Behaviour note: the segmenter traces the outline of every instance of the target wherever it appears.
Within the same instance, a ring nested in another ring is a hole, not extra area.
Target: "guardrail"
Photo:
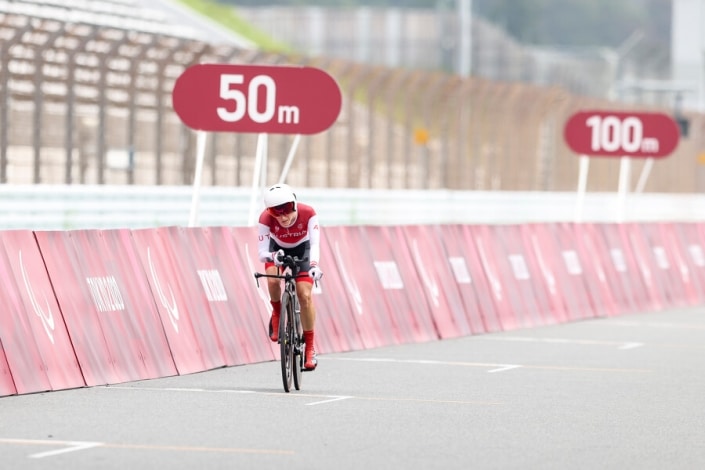
[[[327,189],[297,188],[299,199],[315,207],[324,225],[388,225],[454,223],[474,224],[523,223],[538,222],[705,221],[705,195],[638,193],[628,195],[625,201],[621,201],[616,193],[588,193],[580,204],[577,193],[559,192],[453,191]],[[163,226],[187,226],[192,205],[192,188],[187,186],[30,185],[1,185],[0,190],[0,229],[62,230],[100,228],[147,228]],[[252,188],[205,187],[201,189],[198,207],[198,226],[247,226]]]

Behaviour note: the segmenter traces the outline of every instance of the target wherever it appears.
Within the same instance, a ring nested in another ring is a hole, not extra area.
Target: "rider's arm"
[[[309,255],[310,259],[310,263],[312,266],[318,264],[320,255],[320,226],[317,215],[313,215],[309,220],[308,225],[308,230],[310,245],[310,251]]]
[[[260,222],[258,225],[258,254],[260,262],[272,261],[271,254],[269,250],[270,238],[270,230],[269,226]]]

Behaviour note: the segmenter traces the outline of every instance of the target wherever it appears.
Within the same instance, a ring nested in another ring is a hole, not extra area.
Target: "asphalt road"
[[[319,370],[305,374],[302,389],[287,394],[282,389],[278,362],[232,367],[190,375],[108,386],[0,398],[0,469],[274,469],[514,469],[705,469],[705,313],[702,308],[627,316],[428,343],[320,356]]]

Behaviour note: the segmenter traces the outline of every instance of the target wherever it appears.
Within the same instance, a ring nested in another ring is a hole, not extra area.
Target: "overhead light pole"
[[[472,0],[457,0],[457,4],[459,23],[459,33],[460,39],[458,51],[458,74],[462,76],[470,76],[472,67]]]

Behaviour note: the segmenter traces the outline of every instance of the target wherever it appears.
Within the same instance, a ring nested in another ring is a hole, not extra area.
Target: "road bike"
[[[293,384],[296,390],[300,390],[302,379],[302,372],[304,361],[304,352],[305,346],[303,334],[303,328],[300,316],[300,307],[296,290],[296,279],[301,276],[297,273],[302,260],[288,255],[284,258],[278,274],[272,274],[254,273],[259,288],[259,278],[275,278],[284,280],[284,288],[282,292],[278,339],[280,347],[280,356],[282,379],[285,392],[289,392]]]

